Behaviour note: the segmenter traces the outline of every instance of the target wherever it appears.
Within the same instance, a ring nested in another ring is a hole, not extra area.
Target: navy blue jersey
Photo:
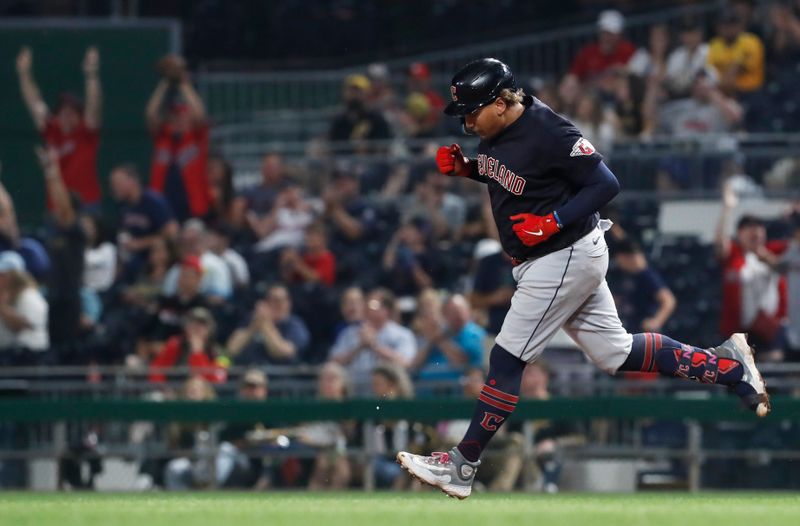
[[[121,230],[127,231],[135,238],[140,238],[158,234],[163,228],[165,224],[174,219],[174,214],[165,198],[159,193],[150,189],[146,189],[142,192],[141,199],[135,204],[122,203],[120,211]]]
[[[651,317],[658,311],[660,305],[657,299],[658,292],[667,287],[661,276],[653,269],[649,267],[637,273],[622,272],[618,282],[614,289],[614,297],[618,312],[624,326],[633,330],[642,328],[642,322]]]
[[[561,231],[545,241],[532,247],[524,246],[512,229],[514,222],[508,217],[522,213],[531,213],[542,216],[552,213],[576,195],[583,185],[582,180],[597,167],[602,158],[571,122],[554,112],[538,99],[533,98],[533,103],[519,118],[494,137],[480,142],[477,161],[474,165],[472,178],[488,184],[493,214],[504,250],[511,256],[521,260],[539,257],[569,246],[592,230],[599,220],[599,214],[595,212],[564,227]]]

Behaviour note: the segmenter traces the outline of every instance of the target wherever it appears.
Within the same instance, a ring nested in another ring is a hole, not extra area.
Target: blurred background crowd
[[[68,371],[63,378],[90,389],[113,384],[120,374],[140,379],[144,396],[161,399],[316,397],[323,399],[475,396],[481,386],[487,352],[502,323],[514,289],[510,259],[501,251],[483,186],[438,174],[432,159],[437,146],[460,140],[469,154],[476,140],[460,136],[460,123],[442,116],[450,73],[428,60],[371,62],[395,49],[417,50],[403,18],[388,32],[392,11],[374,12],[354,2],[320,2],[303,17],[304,3],[278,2],[264,15],[270,28],[230,30],[253,13],[226,2],[205,2],[184,18],[186,57],[167,53],[154,64],[158,78],[145,104],[130,111],[144,121],[151,145],[147,164],[117,157],[101,172],[104,115],[113,96],[106,88],[105,64],[125,59],[107,54],[101,45],[87,47],[81,64],[68,64],[83,76],[79,92],[38,84],[37,49],[23,45],[15,54],[18,97],[2,104],[24,106],[40,138],[26,146],[45,195],[18,192],[21,175],[6,169],[0,178],[0,360],[4,378],[41,378],[41,371]],[[621,1],[616,9],[574,1],[571,24],[591,24],[593,34],[548,73],[516,68],[519,85],[577,124],[622,181],[623,196],[602,213],[616,222],[609,239],[613,264],[608,278],[623,322],[630,331],[660,331],[709,346],[733,332],[749,332],[763,362],[800,362],[800,161],[783,142],[800,129],[800,1],[732,1],[639,26],[629,36],[625,15],[647,11]],[[357,426],[319,423],[281,432],[257,426],[229,426],[213,432],[220,445],[213,469],[184,455],[141,464],[142,484],[179,489],[214,484],[233,487],[307,484],[311,488],[346,487],[360,479],[344,450],[365,438]],[[230,114],[215,113],[212,88],[198,86],[191,66],[224,69],[226,56],[238,56],[241,64],[336,65],[336,46],[361,50],[363,67],[351,67],[336,79],[338,103],[322,109],[292,108],[261,115],[254,106],[251,123],[237,127]],[[505,462],[482,470],[485,485],[502,490],[533,484],[533,472],[541,489],[557,489],[556,444],[582,443],[609,431],[544,424],[537,443],[538,469],[523,466],[520,431],[512,429],[495,443]],[[411,441],[422,449],[454,441],[467,423],[454,420],[432,428],[401,421],[378,426],[386,457],[375,464],[373,476],[380,487],[403,486],[390,452]],[[429,16],[415,32],[444,27],[438,38],[464,44],[452,29],[503,25],[505,17],[483,17],[484,2],[416,2]],[[527,369],[523,397],[548,398],[550,378],[583,360],[579,353],[554,350],[549,363]],[[287,436],[315,452],[309,461],[264,463],[261,455],[246,455],[247,443],[277,443]],[[173,425],[162,438],[177,449],[200,448],[209,438],[209,428]],[[60,468],[67,485],[92,485],[77,459]],[[19,222],[16,217],[37,199],[44,203],[44,221]],[[103,429],[82,430],[76,448],[95,448]],[[184,15],[182,2],[167,2],[149,15]],[[150,440],[156,431],[143,426],[129,430],[133,442]],[[524,14],[529,3],[506,0],[497,9]],[[776,154],[748,156],[751,140],[762,150],[778,142]],[[576,393],[576,379],[563,377],[559,394]],[[559,15],[551,7],[536,13],[545,22]],[[34,14],[24,1],[7,14]],[[249,142],[239,149],[231,137],[244,132]],[[698,208],[679,206],[704,197]],[[489,37],[501,38],[497,28],[487,27]],[[554,348],[575,347],[557,339]],[[261,118],[271,127],[255,129]]]

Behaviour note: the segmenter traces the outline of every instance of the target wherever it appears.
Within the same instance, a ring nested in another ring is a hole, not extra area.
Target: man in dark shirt
[[[374,153],[386,150],[385,146],[376,148],[369,145],[365,141],[390,139],[391,133],[388,123],[382,114],[368,108],[366,102],[370,87],[370,80],[363,75],[351,75],[344,81],[343,94],[344,110],[333,119],[329,133],[329,140],[335,143],[333,148],[336,153]]]
[[[179,227],[168,204],[162,195],[150,189],[143,188],[138,171],[132,164],[122,164],[111,170],[110,183],[113,196],[120,203],[119,220],[119,245],[125,265],[122,278],[126,282],[132,281],[145,263],[150,247],[160,235],[171,240],[177,237]]]
[[[279,194],[288,184],[286,167],[283,156],[276,152],[271,152],[264,155],[260,164],[261,182],[253,187],[245,189],[235,201],[236,214],[243,220],[247,213],[252,213],[259,217],[269,214],[272,210]]]
[[[262,424],[242,423],[230,423],[221,429],[219,436],[220,445],[217,457],[217,482],[220,487],[231,488],[246,488],[263,489],[270,484],[270,468],[264,464],[263,456],[259,454],[259,449],[262,445],[257,434],[263,434],[267,430]],[[268,379],[265,373],[259,369],[253,368],[246,371],[239,386],[238,398],[245,401],[262,402],[268,399]]]
[[[152,341],[161,342],[182,332],[182,320],[187,313],[198,307],[208,308],[209,304],[206,298],[201,292],[201,286],[203,274],[203,268],[199,257],[190,255],[184,257],[180,264],[176,294],[161,296],[158,301],[158,309],[142,332]]]
[[[482,450],[513,411],[519,398],[521,377],[526,365],[537,360],[559,328],[563,328],[597,366],[611,374],[621,371],[635,371],[698,379],[731,387],[759,417],[770,412],[769,397],[744,334],[738,333],[714,349],[695,348],[658,333],[629,334],[620,322],[605,276],[609,262],[604,235],[611,221],[600,220],[598,211],[619,193],[619,183],[591,144],[573,124],[518,88],[509,67],[496,59],[486,58],[469,63],[454,76],[450,87],[452,99],[444,113],[461,118],[466,130],[480,137],[477,159],[467,159],[458,145],[442,146],[437,153],[437,168],[446,175],[466,177],[487,185],[493,214],[503,248],[513,259],[517,289],[490,357],[490,369],[464,440],[448,452],[424,456],[400,452],[396,459],[414,476],[457,498],[469,497]]]
[[[274,285],[268,289],[264,299],[257,302],[250,319],[232,334],[228,341],[228,351],[234,357],[237,365],[292,364],[304,362],[311,338],[305,322],[292,312],[292,304],[287,288],[281,285]]]
[[[333,172],[332,182],[326,189],[323,195],[324,205],[324,216],[329,225],[332,250],[340,257],[349,251],[356,249],[366,241],[370,240],[374,235],[377,212],[361,195],[361,185],[358,175],[351,169],[340,168]]]
[[[84,268],[84,251],[86,247],[87,237],[79,219],[78,211],[80,204],[78,198],[72,199],[62,179],[56,152],[52,150],[37,149],[37,154],[44,173],[48,197],[52,205],[51,213],[52,225],[48,247],[52,265],[50,270],[47,291],[47,297],[49,306],[48,319],[50,342],[59,362],[72,363],[79,359],[77,346],[80,340],[80,321],[82,309],[80,293]]]
[[[618,243],[615,252],[615,260],[621,275],[614,292],[615,301],[623,326],[652,332],[660,330],[669,318],[676,307],[676,299],[657,271],[650,267],[640,247],[632,241],[626,240]]]

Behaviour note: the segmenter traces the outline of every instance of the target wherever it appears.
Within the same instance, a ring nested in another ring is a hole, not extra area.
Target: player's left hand
[[[469,177],[469,159],[465,157],[461,148],[457,143],[450,146],[441,146],[437,151],[436,158],[436,162],[439,172],[445,175],[465,177]]]
[[[527,246],[534,246],[543,242],[559,231],[558,225],[553,213],[546,216],[540,216],[528,213],[523,213],[510,216],[510,220],[516,222],[512,227],[515,233],[522,243]]]

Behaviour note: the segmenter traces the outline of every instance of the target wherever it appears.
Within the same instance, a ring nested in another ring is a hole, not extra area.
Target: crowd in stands
[[[345,81],[341,108],[323,142],[348,159],[388,152],[383,139],[405,136],[420,162],[395,166],[339,162],[328,152],[319,155],[331,169],[313,173],[289,162],[279,151],[265,151],[260,169],[261,180],[251,188],[235,189],[232,165],[212,153],[209,118],[182,59],[171,55],[158,62],[161,78],[143,112],[154,146],[148,169],[121,162],[107,174],[117,217],[103,216],[96,164],[102,121],[99,49],[88,49],[84,60],[85,98],[65,94],[52,109],[43,101],[33,76],[33,54],[23,48],[16,59],[21,93],[43,142],[37,150],[48,201],[46,236],[24,236],[16,223],[13,200],[0,185],[0,365],[119,365],[146,373],[154,389],[188,401],[213,399],[218,384],[237,384],[240,399],[266,400],[269,374],[282,366],[318,365],[319,398],[333,400],[365,395],[386,399],[432,395],[440,385],[460,386],[472,397],[489,348],[500,327],[514,290],[510,259],[501,251],[481,185],[439,175],[431,161],[436,138],[458,130],[441,115],[443,96],[431,87],[431,73],[424,63],[410,65],[407,86],[392,86],[385,68],[377,64]],[[697,137],[749,127],[748,113],[764,106],[765,83],[783,78],[800,53],[800,4],[773,3],[763,26],[749,15],[746,2],[734,2],[737,9],[722,15],[712,34],[692,19],[677,28],[653,25],[647,45],[638,48],[624,38],[624,16],[613,10],[599,15],[597,40],[580,51],[563,78],[534,85],[535,94],[555,110],[570,116],[602,153],[621,137]],[[800,359],[800,205],[773,224],[755,216],[742,217],[731,240],[727,223],[736,199],[732,184],[727,184],[716,247],[723,290],[721,333],[750,331],[768,359]],[[623,220],[610,235],[616,266],[610,277],[620,313],[629,330],[660,331],[680,303]],[[275,441],[268,429],[226,427],[214,470],[182,456],[144,470],[155,484],[174,489],[212,484],[265,488],[276,468],[248,455],[247,444]],[[347,425],[321,423],[297,429],[299,443],[319,451],[306,473],[310,487],[346,488],[357,472],[343,454],[344,444],[366,439]],[[435,430],[410,429],[405,422],[380,424],[374,439],[388,454],[374,466],[378,486],[395,487],[404,483],[390,453],[413,434],[429,437],[431,445],[451,441],[464,423],[452,422]],[[536,445],[545,484],[557,484],[557,466],[552,461],[558,439],[580,435],[574,430],[555,429]],[[207,428],[173,426],[168,441],[182,449],[202,446]],[[483,470],[488,487],[513,488],[522,465]],[[663,164],[662,190],[688,186],[679,158]],[[547,397],[547,370],[531,368],[530,397]],[[191,376],[181,391],[167,388],[174,367],[188,367]],[[521,449],[519,435],[512,430],[492,446],[512,453]],[[292,480],[292,466],[281,464],[281,480]],[[228,374],[235,366],[250,368],[244,374]]]

